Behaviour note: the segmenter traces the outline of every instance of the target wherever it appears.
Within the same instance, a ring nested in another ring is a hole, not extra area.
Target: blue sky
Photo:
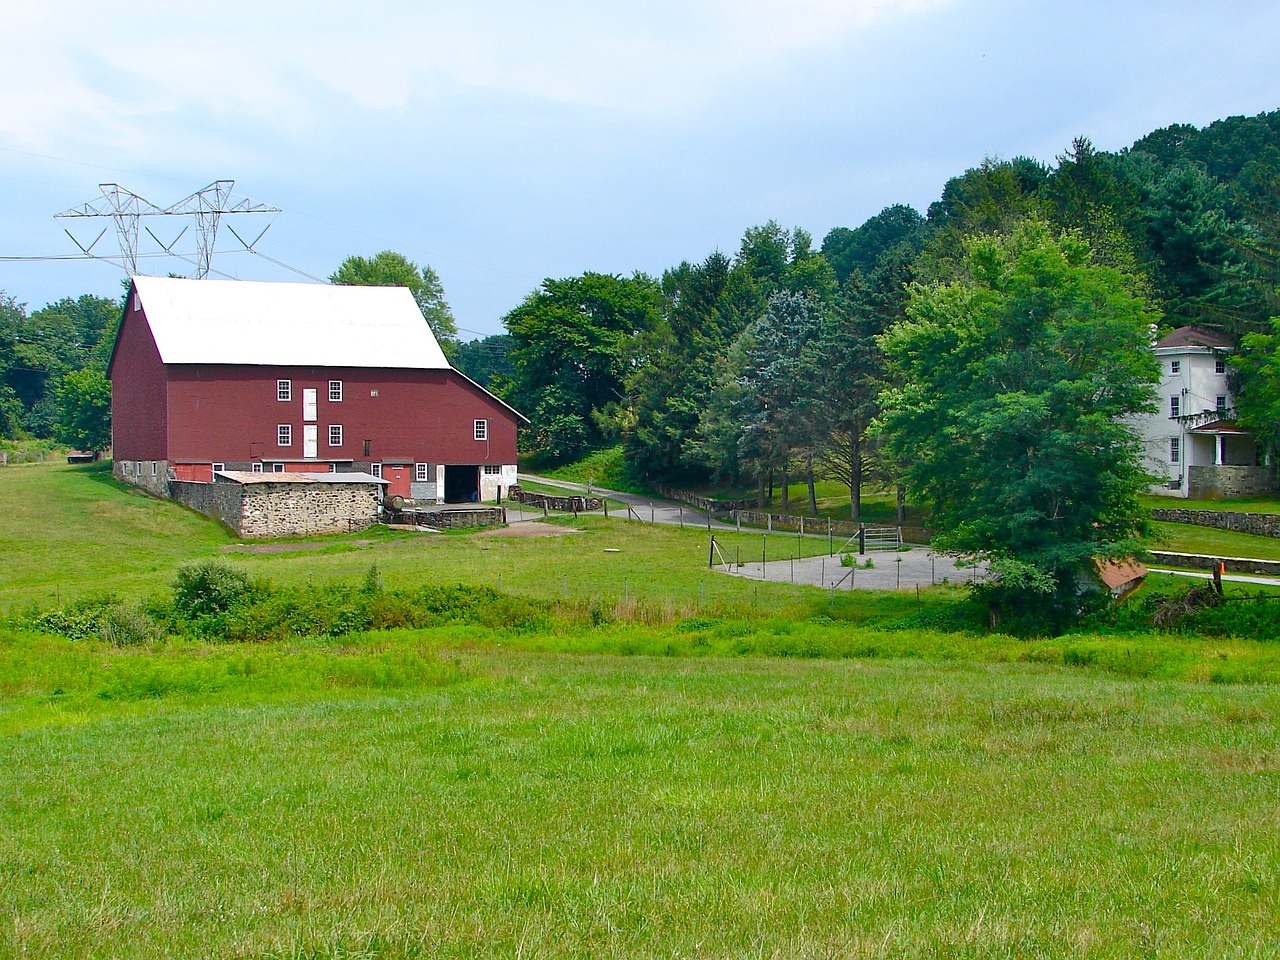
[[[595,0],[340,3],[319,0],[201,4],[51,2],[6,10],[6,52],[0,62],[0,258],[75,254],[54,214],[97,197],[99,182],[117,182],[164,207],[217,179],[235,179],[236,192],[283,208],[257,249],[302,273],[325,278],[346,256],[393,248],[438,270],[464,336],[501,332],[500,318],[544,279],[594,271],[654,273],[719,249],[733,253],[744,229],[772,218],[821,238],[833,226],[854,226],[893,202],[926,208],[949,178],[991,156],[1029,155],[1051,163],[1080,134],[1104,149],[1120,149],[1155,128],[1280,108],[1280,4],[1259,2],[1083,2],[1047,4],[998,0],[715,0],[621,4]],[[0,262],[0,288],[34,308],[62,296],[118,293],[121,270],[99,261]],[[248,279],[301,280],[301,275],[241,251],[224,230],[212,265],[217,273]],[[186,264],[149,257],[139,267],[150,274],[190,270]]]

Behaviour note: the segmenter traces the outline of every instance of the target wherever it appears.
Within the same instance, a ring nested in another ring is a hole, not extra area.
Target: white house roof
[[[448,362],[408,288],[149,277],[139,276],[132,281],[164,364],[237,364],[283,366],[381,367],[408,369],[450,369]]]

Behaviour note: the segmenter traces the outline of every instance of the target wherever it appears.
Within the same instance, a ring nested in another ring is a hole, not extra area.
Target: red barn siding
[[[134,295],[127,304],[108,373],[112,383],[112,414],[113,458],[117,460],[168,460],[165,368],[143,312],[133,309]]]
[[[452,370],[256,367],[233,365],[170,365],[167,369],[168,459],[213,461],[294,460],[303,458],[303,393],[308,387],[317,390],[318,462],[333,460],[426,462],[436,464],[508,464],[516,461],[516,417],[507,408]],[[277,425],[288,423],[292,426],[293,443],[287,448],[277,446]],[[292,381],[292,400],[277,401],[276,380]],[[476,442],[473,431],[475,419],[488,420],[488,440]],[[330,424],[343,426],[343,444],[336,447],[328,445]],[[329,380],[343,381],[343,400],[329,401]],[[371,441],[369,455],[364,454],[364,440]]]

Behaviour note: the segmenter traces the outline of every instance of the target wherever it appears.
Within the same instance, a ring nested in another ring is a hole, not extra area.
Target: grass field
[[[381,957],[1265,957],[1280,953],[1280,647],[1268,642],[1137,632],[1026,640],[930,628],[956,608],[957,592],[841,595],[708,573],[706,533],[583,517],[569,536],[363,534],[324,541],[321,550],[223,554],[233,538],[201,516],[114,486],[100,469],[45,465],[0,470],[0,530],[6,557],[0,604],[12,614],[110,590],[128,598],[165,593],[181,563],[216,557],[281,586],[360,579],[375,563],[387,589],[463,581],[534,597],[560,612],[521,631],[462,623],[248,645],[176,637],[131,649],[0,626],[0,956],[328,958]],[[743,534],[725,545],[788,556],[797,539]]]

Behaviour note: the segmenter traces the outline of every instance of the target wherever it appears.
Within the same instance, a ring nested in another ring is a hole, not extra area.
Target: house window
[[[291,387],[291,380],[285,379],[277,380],[277,397],[278,401],[291,401],[292,392]]]
[[[1169,443],[1169,447],[1170,463],[1180,463],[1180,438],[1176,437],[1171,437]]]
[[[289,447],[292,443],[292,432],[291,425],[287,424],[281,424],[277,426],[278,432],[277,442],[279,447]]]
[[[1180,416],[1180,397],[1175,395],[1170,397],[1169,403],[1170,415],[1171,418],[1176,418]]]
[[[329,380],[329,400],[332,402],[341,402],[343,398],[343,385],[341,380]]]
[[[1172,360],[1170,363],[1170,374],[1176,374],[1180,373],[1180,360]]]
[[[210,466],[213,473],[224,472],[225,470],[225,463],[214,463]]]
[[[283,463],[274,463],[272,472],[277,473],[281,473],[285,472],[285,467]]]
[[[428,478],[428,464],[424,463],[417,463],[415,466],[415,480],[418,482],[427,482]]]
[[[1216,410],[1220,413],[1227,411],[1227,397],[1223,395],[1218,395],[1215,399]]]
[[[487,440],[487,420],[483,419],[476,419],[474,422],[474,440],[481,441]]]
[[[1221,358],[1217,358],[1215,361],[1215,374],[1226,374],[1225,359]]]
[[[263,473],[263,464],[260,462],[254,462],[252,465],[252,473]]]
[[[486,475],[497,475],[501,473],[501,465],[493,465],[487,464],[483,466],[483,473]]]
[[[338,471],[336,463],[330,463],[328,466],[328,472],[335,475]]]
[[[373,476],[380,479],[382,478],[382,463],[374,463],[370,465],[370,471]]]
[[[332,447],[341,447],[343,443],[343,429],[342,425],[329,425],[328,432],[329,445]]]

